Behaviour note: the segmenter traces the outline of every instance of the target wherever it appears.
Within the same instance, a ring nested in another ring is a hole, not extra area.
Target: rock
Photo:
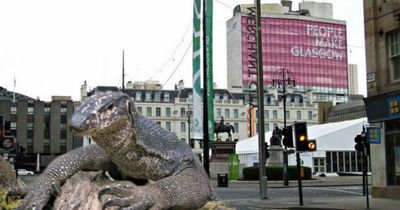
[[[0,189],[4,188],[8,188],[12,186],[16,183],[16,177],[15,173],[12,168],[10,164],[0,155]]]
[[[113,181],[105,179],[97,179],[98,172],[78,172],[66,181],[58,195],[55,200],[53,205],[53,209],[83,210],[101,210],[101,202],[98,198],[98,193],[103,187],[108,185],[112,183],[131,184],[127,181]],[[199,210],[233,210],[232,208],[226,207],[222,201],[210,201],[204,206]],[[102,199],[106,200],[107,198],[105,195]],[[116,207],[111,209],[117,209]]]

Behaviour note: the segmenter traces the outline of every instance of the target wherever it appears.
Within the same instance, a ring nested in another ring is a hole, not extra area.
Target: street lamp
[[[188,122],[187,120],[188,124],[188,144],[193,148],[194,148],[194,144],[192,147],[191,135],[190,137],[191,134],[190,133],[190,125],[192,113],[192,110],[188,110],[187,112]]]
[[[286,102],[287,94],[286,96],[287,88],[288,87],[295,87],[295,80],[290,78],[291,74],[288,69],[281,69],[275,73],[275,77],[272,81],[273,86],[278,88],[282,88],[283,111],[284,124],[284,128],[286,128]],[[284,144],[285,148],[283,153],[284,163],[283,173],[284,179],[284,186],[288,186],[289,184],[288,173],[288,159],[287,146],[285,145]]]

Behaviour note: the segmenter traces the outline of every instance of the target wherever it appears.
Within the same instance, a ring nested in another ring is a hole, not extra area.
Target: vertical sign
[[[381,128],[379,127],[367,127],[367,139],[369,144],[381,144]]]
[[[200,80],[201,82],[200,73],[201,73],[200,68],[200,33],[201,35],[200,28],[200,15],[201,0],[194,0],[193,17],[193,59],[192,63],[193,71],[193,122],[193,133],[194,139],[203,139],[202,126],[202,113],[201,108],[202,104],[201,97],[201,89]]]
[[[213,0],[205,0],[206,5],[206,12],[205,10],[206,18],[206,22],[205,20],[206,26],[205,25],[206,31],[206,52],[207,74],[207,87],[208,93],[207,91],[208,102],[207,106],[208,110],[208,117],[209,133],[213,134],[214,132],[214,101],[213,78],[213,72],[212,68],[213,62],[212,57],[212,38],[213,30],[212,32],[213,10]],[[214,140],[214,135],[210,135],[210,140]]]

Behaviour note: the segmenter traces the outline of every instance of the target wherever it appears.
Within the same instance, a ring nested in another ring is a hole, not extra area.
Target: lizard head
[[[74,112],[71,119],[70,124],[70,129],[74,134],[81,135],[87,135],[94,136],[106,132],[112,132],[117,130],[124,126],[131,116],[132,103],[128,95],[121,92],[98,92],[90,97],[86,98],[81,104]]]

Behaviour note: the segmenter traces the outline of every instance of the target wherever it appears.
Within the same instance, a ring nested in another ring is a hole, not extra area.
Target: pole
[[[190,130],[190,122],[191,118],[190,120],[191,115],[191,111],[189,109],[190,108],[188,104],[188,112],[187,111],[188,119],[188,145],[191,145],[191,141]]]
[[[260,199],[267,199],[267,187],[266,164],[266,150],[265,139],[264,116],[264,105],[263,68],[262,44],[261,21],[261,13],[260,0],[255,0],[256,12],[256,31],[257,53],[257,67],[258,73],[257,77],[258,87],[257,92],[258,90],[258,123],[259,131],[258,135],[259,147],[259,162],[260,170],[259,168],[260,186]]]
[[[368,176],[367,172],[368,168],[367,157],[367,142],[365,141],[362,142],[363,148],[362,153],[363,171],[363,176],[365,180],[365,184],[364,188],[366,193],[366,201],[367,209],[369,209],[369,198],[368,181]],[[363,138],[366,134],[365,132],[365,128],[363,125],[363,130],[361,134]],[[363,139],[365,139],[364,137]]]
[[[207,36],[206,29],[206,0],[204,0],[203,3],[203,21],[202,19],[203,25],[203,158],[203,162],[204,168],[209,177],[210,176],[209,165],[209,146],[210,138],[209,140],[208,119],[208,111],[207,107],[208,103],[208,97],[207,99],[208,94],[207,73],[207,59],[204,59],[207,57],[206,46],[207,41],[206,40],[206,34]]]
[[[365,185],[366,193],[366,201],[367,209],[369,209],[369,197],[368,182],[367,165],[367,154],[366,156],[365,151],[363,151],[363,156],[364,168],[363,170],[365,175],[365,179],[366,187]],[[365,147],[364,148],[365,150]]]
[[[302,186],[300,167],[300,156],[299,152],[296,152],[296,156],[297,168],[298,186],[299,196],[299,203],[302,207],[303,205],[303,199]]]
[[[288,173],[287,174],[288,168],[288,161],[287,146],[285,145],[283,154],[284,162],[283,172],[284,178],[284,186],[289,186]],[[283,69],[283,76],[282,74],[283,80],[283,108],[284,124],[284,128],[286,128],[286,96],[286,79],[285,77],[286,71],[287,70]]]
[[[123,49],[122,62],[122,91],[123,93],[125,89],[124,84],[124,75],[125,77],[124,72],[124,51]]]

